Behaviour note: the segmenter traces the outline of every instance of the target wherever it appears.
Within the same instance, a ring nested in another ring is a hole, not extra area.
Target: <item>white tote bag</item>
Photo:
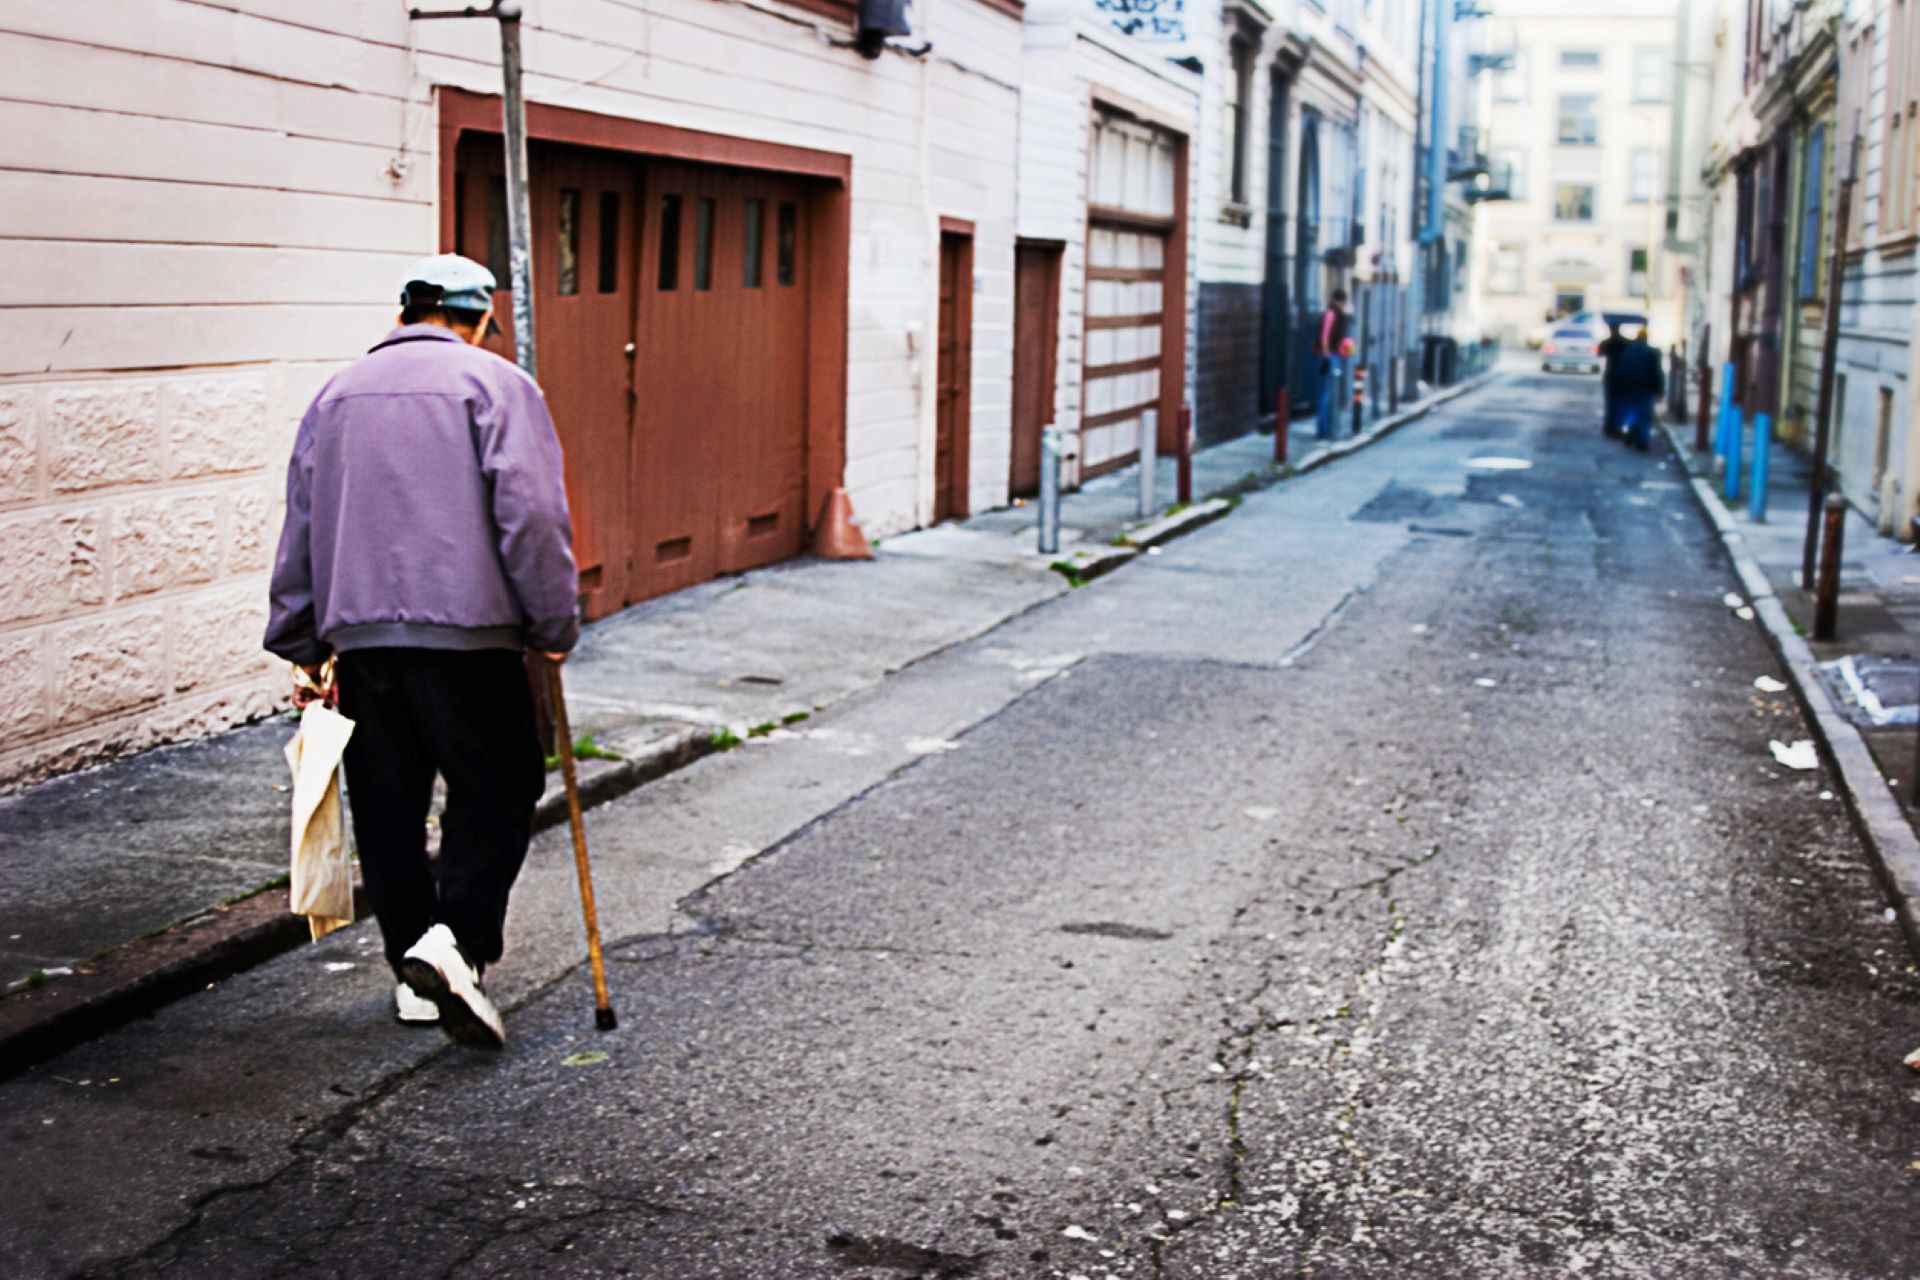
[[[344,826],[339,764],[355,723],[317,700],[302,710],[299,730],[284,750],[293,774],[291,840],[290,911],[308,917],[314,941],[352,922],[354,917],[352,867]]]

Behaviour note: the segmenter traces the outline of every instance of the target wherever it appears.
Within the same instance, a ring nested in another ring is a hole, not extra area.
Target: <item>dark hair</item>
[[[1348,299],[1348,295],[1343,289],[1335,289],[1331,295],[1331,301],[1338,303],[1345,303]]]
[[[445,296],[443,287],[422,281],[409,281],[401,295],[401,324],[406,325],[417,324],[434,317],[440,317],[457,326],[470,329],[478,326],[486,314],[486,310],[443,306],[440,300]]]

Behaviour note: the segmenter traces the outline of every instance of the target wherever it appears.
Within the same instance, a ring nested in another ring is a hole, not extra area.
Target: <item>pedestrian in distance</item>
[[[456,1043],[497,1049],[505,1027],[481,985],[484,969],[500,959],[509,893],[526,856],[546,768],[523,654],[530,649],[560,663],[579,637],[576,569],[559,442],[542,393],[529,375],[478,345],[491,329],[494,276],[478,262],[447,253],[416,263],[404,278],[398,327],[322,388],[300,422],[288,470],[286,518],[273,571],[266,648],[317,678],[333,657],[340,710],[357,724],[343,756],[353,827],[365,886],[396,976],[396,1012],[404,1023],[437,1023]],[[439,853],[430,859],[425,834],[436,774],[447,783]]]
[[[1613,377],[1621,424],[1633,446],[1644,452],[1649,449],[1656,407],[1665,390],[1664,363],[1660,353],[1648,344],[1646,330],[1642,327],[1615,357]]]
[[[1334,417],[1340,402],[1338,395],[1347,356],[1351,349],[1348,333],[1347,296],[1343,290],[1335,290],[1320,319],[1313,350],[1318,359],[1319,381],[1317,402],[1316,438],[1331,439],[1334,435]]]
[[[1629,344],[1618,322],[1608,321],[1609,334],[1598,345],[1598,350],[1603,359],[1602,381],[1603,399],[1603,433],[1610,438],[1622,435],[1618,399],[1615,388],[1615,363],[1617,355]]]

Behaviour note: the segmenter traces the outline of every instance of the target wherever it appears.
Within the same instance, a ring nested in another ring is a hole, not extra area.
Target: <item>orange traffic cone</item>
[[[844,488],[835,488],[826,497],[816,527],[813,553],[820,558],[842,560],[871,560],[873,552],[854,515],[850,498]]]

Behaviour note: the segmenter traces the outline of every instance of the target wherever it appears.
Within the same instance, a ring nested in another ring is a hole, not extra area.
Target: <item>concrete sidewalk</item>
[[[1916,767],[1920,767],[1920,599],[1920,553],[1879,531],[1854,508],[1846,513],[1834,639],[1813,640],[1814,598],[1800,583],[1811,490],[1810,461],[1778,442],[1769,449],[1766,501],[1757,520],[1752,505],[1750,435],[1735,498],[1728,498],[1723,460],[1692,450],[1692,427],[1668,426],[1669,436],[1747,586],[1751,605],[1792,675],[1826,755],[1845,784],[1856,826],[1872,849],[1911,944],[1920,953],[1920,813],[1914,805]]]
[[[611,798],[722,746],[804,719],[953,644],[977,635],[1071,588],[1056,562],[1085,566],[1089,577],[1125,561],[1137,548],[1112,545],[1138,521],[1139,472],[1131,467],[1090,483],[1064,500],[1059,556],[1037,554],[1032,505],[990,511],[972,519],[883,540],[872,563],[798,560],[705,584],[640,604],[589,627],[566,672],[574,730],[614,758],[581,761],[587,803]],[[48,1028],[77,1020],[109,1024],[299,942],[305,932],[277,890],[286,865],[286,767],[281,752],[294,723],[286,714],[198,741],[150,751],[0,797],[0,829],[8,851],[0,870],[0,1045],[41,1034],[71,1043],[73,1031]],[[1196,496],[1258,488],[1332,461],[1479,384],[1472,381],[1430,396],[1357,437],[1315,442],[1310,422],[1295,424],[1290,468],[1272,466],[1272,436],[1251,435],[1204,451],[1192,460]],[[1154,542],[1226,512],[1226,503],[1212,503],[1155,524]],[[542,804],[542,826],[565,820],[557,773]],[[1161,458],[1157,504],[1163,512],[1174,499],[1175,463]]]

